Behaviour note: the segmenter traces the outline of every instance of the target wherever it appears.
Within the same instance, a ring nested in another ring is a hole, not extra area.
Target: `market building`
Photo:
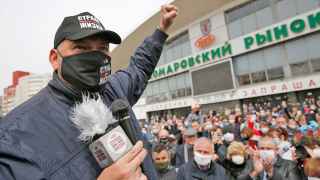
[[[320,16],[320,0],[314,0],[205,0],[199,1],[177,0],[173,2],[180,10],[177,22],[169,32],[170,36],[163,50],[161,58],[143,95],[134,108],[139,119],[149,119],[153,117],[164,117],[168,115],[186,115],[193,100],[201,103],[203,111],[214,110],[219,111],[225,108],[241,108],[244,103],[251,103],[267,101],[277,102],[285,99],[292,103],[301,102],[308,92],[315,96],[320,96]],[[142,24],[124,40],[122,44],[114,49],[112,55],[114,60],[113,69],[123,68],[128,64],[130,55],[141,40],[158,24],[159,12]]]

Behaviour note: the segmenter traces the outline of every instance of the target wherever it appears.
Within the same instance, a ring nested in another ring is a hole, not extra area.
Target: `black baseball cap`
[[[121,42],[121,37],[116,33],[112,31],[108,30],[106,30],[99,20],[92,15],[92,14],[88,12],[85,12],[72,16],[65,17],[62,23],[59,27],[55,35],[54,44],[54,48],[58,48],[57,47],[62,41],[66,39],[71,40],[77,40],[94,35],[101,35],[104,39],[110,43],[116,44],[120,44]]]

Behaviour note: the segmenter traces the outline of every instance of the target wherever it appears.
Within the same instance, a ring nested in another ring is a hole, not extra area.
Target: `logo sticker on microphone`
[[[124,153],[126,151],[127,147],[126,137],[122,134],[119,132],[114,132],[108,137],[107,141],[107,145],[110,150],[115,153],[120,154]]]
[[[128,152],[133,146],[130,140],[124,131],[120,126],[118,126],[109,131],[104,135],[92,143],[90,144],[89,148],[92,153],[102,169],[110,165],[114,162],[116,161]]]

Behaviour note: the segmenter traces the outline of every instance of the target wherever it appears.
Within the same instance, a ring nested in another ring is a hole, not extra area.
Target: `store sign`
[[[301,34],[306,31],[312,31],[313,29],[317,29],[320,23],[320,14],[319,10],[317,11],[304,16],[294,18],[288,21],[276,25],[259,32],[244,37],[244,44],[246,49],[256,48],[257,47],[261,46],[266,45],[269,43],[279,42],[282,40],[289,38],[291,36],[295,36]]]
[[[193,99],[190,97],[186,98],[184,98],[177,100],[170,101],[159,103],[143,106],[144,110],[147,112],[157,111],[167,109],[173,109],[178,108],[191,106]]]
[[[239,37],[226,42],[222,44],[217,45],[212,48],[208,50],[203,51],[194,55],[182,58],[168,64],[163,65],[156,68],[153,73],[151,81],[155,80],[180,73],[189,70],[189,69],[207,64],[222,61],[230,57],[239,55],[248,52],[256,50],[260,48],[272,45],[278,43],[320,30],[320,8],[316,8],[318,9],[300,15],[257,31],[244,36]]]
[[[316,74],[305,77],[296,78],[289,80],[284,81],[280,80],[275,81],[258,85],[253,85],[231,90],[222,92],[205,95],[184,98],[177,100],[170,101],[158,103],[147,105],[136,105],[133,107],[134,111],[141,115],[141,119],[145,118],[145,113],[148,112],[163,110],[168,109],[172,109],[190,106],[194,100],[201,104],[207,104],[223,102],[234,100],[236,100],[276,94],[286,93],[291,92],[311,89],[320,88],[320,74]]]
[[[320,74],[315,74],[317,75],[313,75],[301,78],[297,78],[289,80],[283,81],[280,80],[272,82],[259,85],[255,85],[241,88],[226,92],[212,94],[212,95],[199,96],[194,98],[202,104],[215,103],[227,101],[234,100],[249,98],[261,96],[265,96],[275,94],[285,93],[304,90],[311,89],[320,88]]]
[[[203,49],[212,45],[215,41],[215,36],[211,34],[211,23],[210,19],[206,19],[206,20],[200,22],[200,27],[202,34],[202,36],[198,39],[196,40],[195,45],[197,48],[202,49]]]
[[[165,77],[186,71],[193,67],[196,67],[205,64],[216,62],[219,60],[227,58],[231,56],[232,54],[232,49],[229,43],[221,46],[213,48],[213,49],[202,52],[194,56],[187,57],[169,64],[162,66],[158,67],[154,70],[152,80],[153,80]]]

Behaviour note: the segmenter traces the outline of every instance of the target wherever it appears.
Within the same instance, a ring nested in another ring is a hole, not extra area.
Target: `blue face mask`
[[[61,74],[64,80],[65,80],[78,90],[83,91],[97,91],[101,85],[106,84],[107,78],[111,73],[111,57],[100,51],[92,51],[88,52],[64,57],[59,53],[62,58],[63,58],[61,66]]]

